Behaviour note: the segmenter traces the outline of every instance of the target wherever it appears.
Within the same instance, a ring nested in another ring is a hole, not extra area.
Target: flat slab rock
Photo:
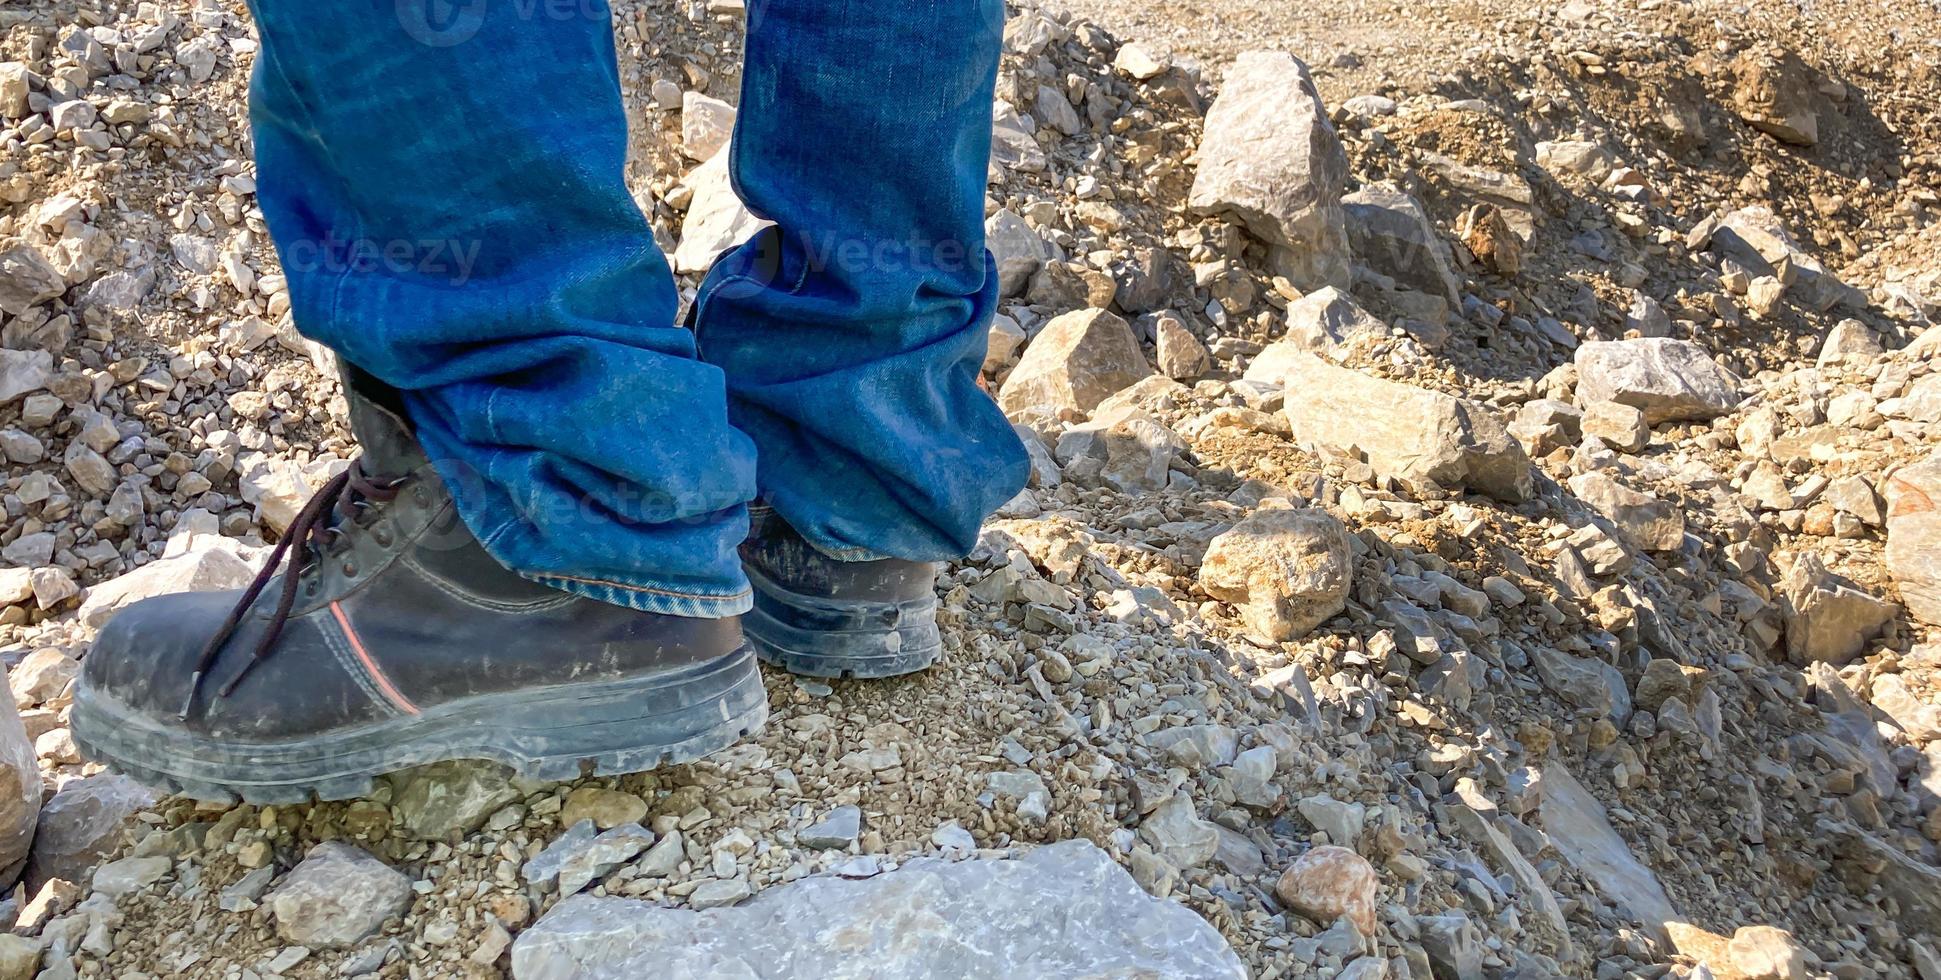
[[[1021,858],[998,860],[917,859],[896,870],[863,880],[820,875],[769,889],[743,905],[700,912],[656,907],[637,900],[578,896],[561,903],[518,939],[512,954],[514,980],[631,980],[644,976],[764,978],[827,977],[916,978],[1071,976],[1101,977],[1244,978],[1240,959],[1212,927],[1184,906],[1150,897],[1109,856],[1087,841],[1066,841],[1036,849]]]

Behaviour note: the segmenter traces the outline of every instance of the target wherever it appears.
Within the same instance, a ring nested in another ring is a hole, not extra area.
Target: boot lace
[[[365,526],[362,518],[370,507],[395,500],[404,478],[379,480],[365,474],[361,457],[330,481],[309,499],[278,541],[260,572],[245,590],[223,624],[202,650],[179,718],[187,720],[206,674],[245,619],[251,607],[282,569],[282,582],[277,604],[247,663],[217,694],[227,698],[256,665],[268,656],[294,608],[303,574],[325,556],[340,553],[347,525]]]

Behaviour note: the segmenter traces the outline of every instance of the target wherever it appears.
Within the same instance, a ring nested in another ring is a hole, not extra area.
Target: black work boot
[[[938,564],[897,559],[840,561],[815,549],[768,506],[751,505],[751,533],[740,548],[744,569],[753,587],[754,608],[743,620],[744,630],[760,658],[798,674],[823,677],[883,678],[920,671],[934,663],[941,651],[935,588]]]
[[[86,755],[152,785],[209,800],[273,803],[360,797],[383,772],[452,759],[496,760],[531,778],[553,780],[645,770],[718,751],[761,726],[768,710],[759,671],[736,621],[655,615],[587,599],[527,581],[492,559],[455,515],[451,497],[413,437],[394,394],[365,376],[345,381],[363,456],[313,498],[282,538],[261,576],[246,591],[156,596],[123,610],[101,631],[84,663],[71,717],[74,739]]]

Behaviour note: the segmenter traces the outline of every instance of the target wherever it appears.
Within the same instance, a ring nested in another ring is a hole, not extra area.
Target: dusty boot
[[[271,803],[362,797],[383,772],[450,759],[498,760],[530,778],[561,781],[590,773],[624,773],[702,757],[762,726],[767,708],[759,671],[736,621],[654,615],[579,597],[524,580],[491,558],[455,516],[452,501],[391,397],[367,380],[346,387],[364,456],[316,495],[284,535],[256,584],[241,592],[175,594],[142,601],[121,612],[102,630],[85,662],[72,713],[72,731],[84,754],[154,786],[205,799]]]
[[[826,677],[884,678],[919,671],[933,664],[941,652],[935,584],[939,566],[935,563],[888,559],[853,562],[835,560],[815,549],[768,506],[751,506],[751,533],[739,551],[754,592],[754,608],[743,620],[744,629],[760,658],[798,674]]]

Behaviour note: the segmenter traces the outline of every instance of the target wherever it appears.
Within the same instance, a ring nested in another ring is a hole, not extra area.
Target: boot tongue
[[[412,433],[399,392],[346,361],[342,363],[342,377],[349,408],[350,426],[361,447],[364,473],[380,478],[402,477],[427,464],[428,458]]]

